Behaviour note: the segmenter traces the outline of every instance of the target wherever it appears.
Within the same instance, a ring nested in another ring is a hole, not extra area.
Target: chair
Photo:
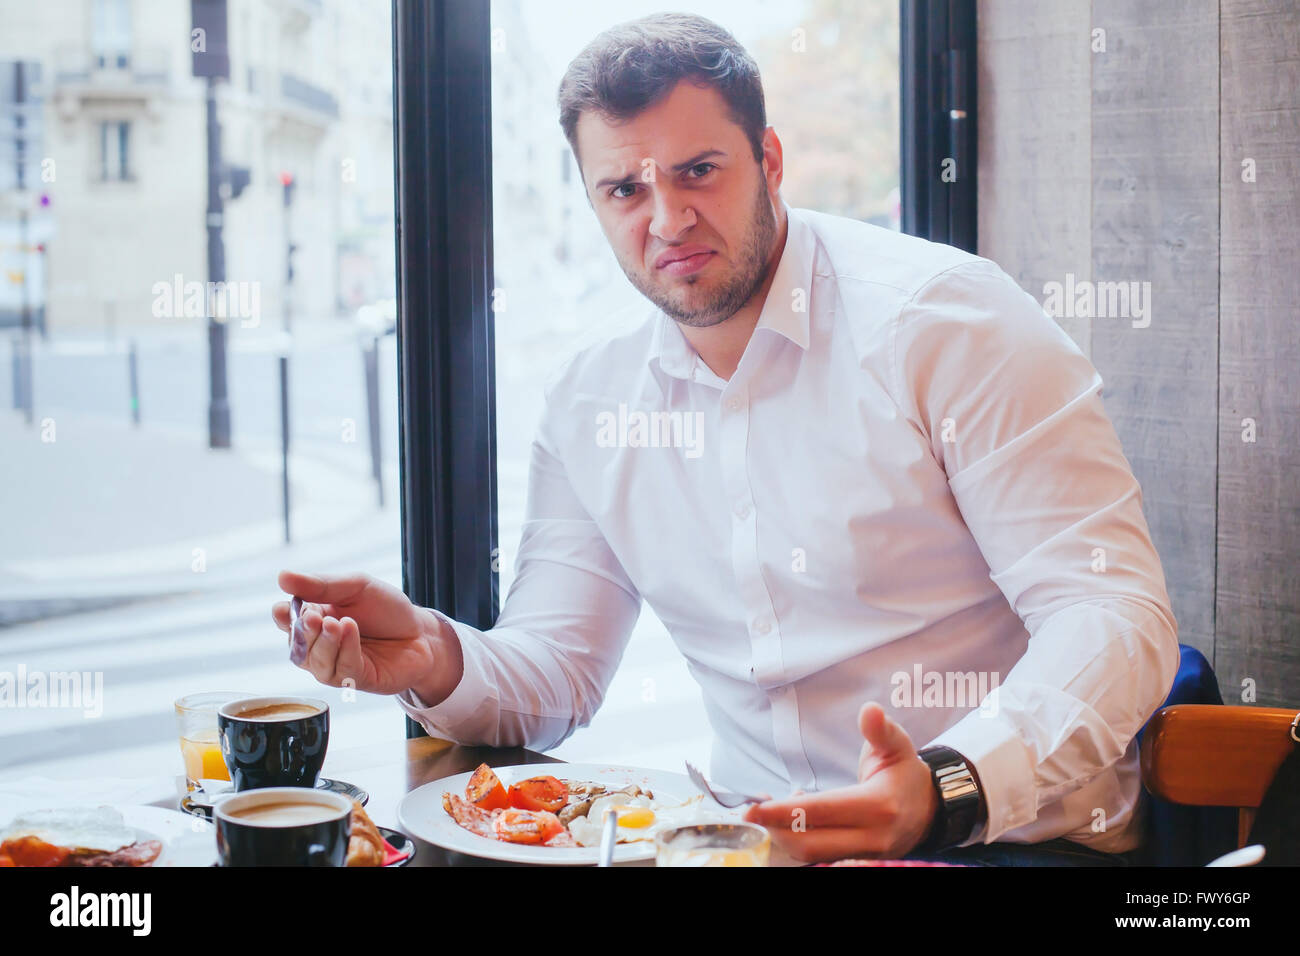
[[[1236,822],[1234,814],[1228,809],[1185,806],[1154,793],[1148,784],[1148,808],[1144,844],[1144,862],[1160,866],[1198,866],[1234,848],[1233,838]],[[1222,705],[1217,679],[1208,661],[1196,648],[1180,644],[1180,664],[1162,709],[1178,705]],[[1147,730],[1155,721],[1154,715],[1137,735],[1140,746]]]
[[[1292,751],[1297,711],[1292,709],[1211,704],[1177,703],[1160,709],[1145,725],[1140,748],[1143,783],[1153,798],[1149,833],[1151,856],[1155,865],[1203,865],[1214,857],[1246,843],[1259,806],[1282,763]]]

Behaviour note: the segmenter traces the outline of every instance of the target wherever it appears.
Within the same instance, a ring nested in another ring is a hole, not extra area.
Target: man
[[[645,599],[666,625],[702,688],[715,739],[710,776],[726,789],[794,794],[749,808],[782,848],[801,860],[919,855],[998,842],[1001,854],[1046,841],[1075,849],[1052,862],[1125,860],[1140,845],[1140,784],[1134,735],[1167,694],[1178,663],[1176,625],[1141,510],[1141,494],[1102,406],[1098,373],[1036,303],[992,263],[953,248],[784,204],[781,143],[767,122],[755,63],[725,30],[698,16],[664,13],[607,30],[572,62],[559,90],[561,118],[594,212],[629,281],[658,307],[643,327],[576,355],[551,384],[534,449],[517,576],[496,626],[485,633],[409,603],[398,591],[365,577],[330,580],[284,572],[280,587],[309,601],[305,666],[322,682],[392,695],[432,733],[467,743],[551,748],[593,717]],[[287,605],[277,604],[274,618],[287,630]]]

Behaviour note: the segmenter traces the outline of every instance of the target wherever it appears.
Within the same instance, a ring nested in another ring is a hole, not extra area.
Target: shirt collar
[[[809,325],[815,246],[815,236],[800,210],[792,209],[781,199],[788,225],[786,242],[755,330],[767,327],[806,351],[809,345]],[[664,372],[675,377],[689,380],[698,357],[676,323],[660,309],[655,318],[655,329],[648,358],[650,362],[658,361]]]

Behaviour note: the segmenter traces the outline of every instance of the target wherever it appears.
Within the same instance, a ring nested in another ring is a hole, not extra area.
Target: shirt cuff
[[[974,766],[986,804],[987,818],[961,846],[993,842],[1004,834],[1034,821],[1037,817],[1035,768],[1014,724],[1001,714],[994,716],[977,708],[925,746],[944,746],[955,750]]]
[[[437,705],[429,706],[410,688],[397,695],[398,704],[405,712],[424,727],[430,734],[454,740],[458,737],[457,728],[469,723],[489,704],[492,696],[478,654],[479,649],[478,634],[474,628],[456,621],[436,610],[429,608],[430,612],[455,631],[462,649],[463,669],[462,677],[449,696]]]

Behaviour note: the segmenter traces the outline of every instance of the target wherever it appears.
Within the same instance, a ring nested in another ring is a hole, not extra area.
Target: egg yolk
[[[655,814],[651,809],[642,807],[631,807],[619,806],[614,808],[617,815],[618,826],[630,829],[640,829],[650,826],[655,820]]]

